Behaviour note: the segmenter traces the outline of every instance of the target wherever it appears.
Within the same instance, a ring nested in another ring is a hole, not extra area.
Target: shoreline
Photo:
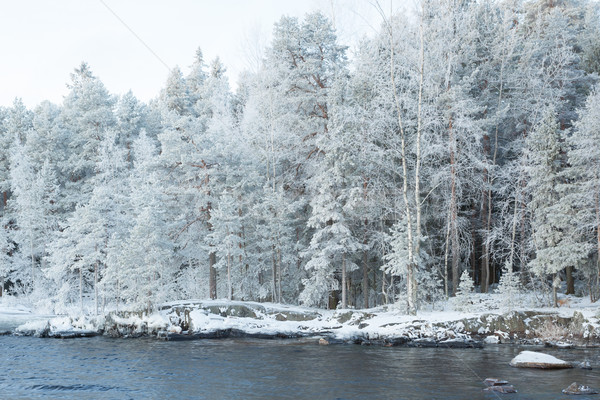
[[[515,344],[567,348],[600,348],[600,307],[565,309],[522,310],[503,312],[499,310],[472,312],[443,311],[423,312],[415,316],[409,316],[391,307],[381,307],[365,310],[323,310],[277,304],[219,300],[188,300],[162,304],[157,311],[149,315],[133,312],[109,313],[105,316],[58,316],[18,313],[18,324],[12,329],[0,330],[0,334],[49,338],[76,338],[102,335],[117,338],[143,337],[169,341],[231,338],[282,339],[306,338],[322,344],[349,344],[416,347],[480,348],[488,344]],[[0,322],[3,315],[0,308]]]

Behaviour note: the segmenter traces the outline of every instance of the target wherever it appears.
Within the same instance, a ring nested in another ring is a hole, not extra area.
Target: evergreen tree
[[[560,171],[562,161],[559,126],[553,109],[549,108],[544,112],[544,116],[541,122],[527,138],[527,154],[528,160],[527,169],[529,181],[527,186],[530,197],[527,206],[531,215],[531,221],[533,233],[533,244],[535,251],[535,258],[529,262],[529,266],[534,273],[540,277],[544,278],[548,275],[553,275],[553,304],[556,305],[556,298],[557,282],[556,275],[567,267],[575,265],[580,257],[573,247],[566,230],[569,218],[560,207],[559,199],[561,182]]]
[[[511,312],[516,307],[520,305],[520,299],[521,287],[518,275],[512,270],[512,266],[508,263],[503,268],[497,291],[501,297],[500,301],[503,308]]]
[[[473,281],[468,272],[466,270],[461,273],[460,282],[455,297],[452,299],[452,303],[457,311],[465,311],[467,312],[471,310],[472,300],[472,295],[474,292],[474,286]]]

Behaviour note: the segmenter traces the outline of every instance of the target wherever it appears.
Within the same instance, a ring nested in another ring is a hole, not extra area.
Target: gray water
[[[316,341],[274,340],[205,340],[182,342],[165,342],[149,339],[112,339],[100,337],[65,340],[24,337],[0,336],[0,399],[250,399],[498,399],[600,399],[600,395],[592,396],[564,396],[560,391],[574,381],[600,387],[600,350],[554,350],[531,348],[527,350],[541,350],[569,361],[589,360],[595,369],[590,371],[579,369],[551,371],[511,368],[508,363],[523,347],[504,345],[488,346],[484,349],[452,349],[394,348],[341,345],[319,346]],[[509,380],[520,393],[510,395],[499,395],[483,392],[482,380],[488,376]]]

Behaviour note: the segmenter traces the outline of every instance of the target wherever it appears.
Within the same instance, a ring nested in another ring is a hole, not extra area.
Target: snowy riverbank
[[[524,343],[539,344],[548,343],[560,346],[600,346],[600,304],[593,304],[579,298],[569,299],[571,307],[551,308],[519,309],[508,312],[499,309],[489,310],[494,297],[486,295],[473,302],[479,305],[469,312],[453,312],[449,303],[442,310],[419,312],[417,316],[408,316],[394,306],[362,310],[324,310],[276,304],[219,300],[192,300],[167,303],[160,306],[158,311],[148,316],[140,313],[110,313],[105,316],[52,316],[38,314],[24,307],[0,303],[0,330],[6,334],[67,338],[104,334],[115,337],[154,336],[161,339],[174,340],[233,337],[284,338],[311,337],[324,339],[320,343],[352,343],[388,345],[478,347],[486,343]]]

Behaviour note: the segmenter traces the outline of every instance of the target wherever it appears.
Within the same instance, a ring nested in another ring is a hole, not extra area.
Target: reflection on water
[[[568,399],[560,391],[574,381],[600,387],[600,349],[571,350],[527,349],[544,351],[569,361],[589,360],[595,369],[590,371],[580,369],[549,371],[510,368],[507,363],[523,348],[516,346],[489,346],[484,349],[454,349],[391,348],[350,345],[317,346],[316,341],[270,340],[210,340],[179,342],[164,342],[148,339],[110,339],[101,337],[66,340],[0,336],[0,398],[97,399],[195,398],[222,399],[497,399],[495,394],[482,392],[482,380],[488,376],[509,380],[520,392],[515,395],[498,395],[508,399]],[[577,396],[578,399],[599,399],[595,396]]]

